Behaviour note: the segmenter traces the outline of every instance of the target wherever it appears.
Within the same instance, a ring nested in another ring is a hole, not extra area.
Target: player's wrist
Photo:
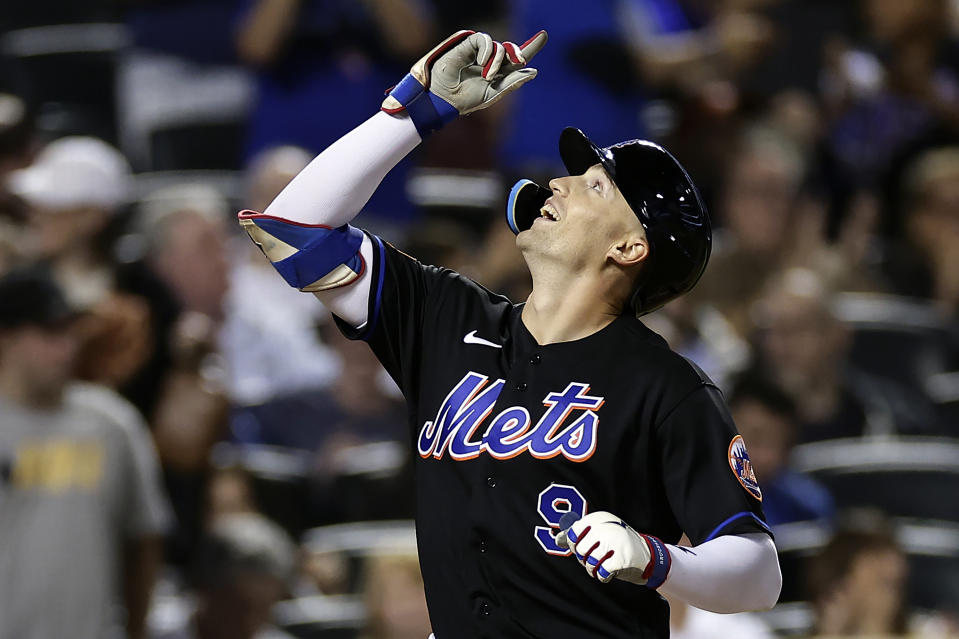
[[[667,545],[658,538],[654,536],[640,533],[640,536],[646,544],[649,551],[649,561],[643,570],[642,577],[645,581],[645,585],[652,589],[657,589],[664,583],[668,576],[671,565],[671,555]]]
[[[382,111],[395,116],[403,114],[409,117],[422,138],[437,131],[449,122],[457,118],[459,113],[456,107],[427,89],[412,73],[408,73],[388,94],[388,98],[381,107]]]

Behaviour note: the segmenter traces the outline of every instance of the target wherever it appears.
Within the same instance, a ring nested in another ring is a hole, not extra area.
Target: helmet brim
[[[566,127],[560,135],[559,146],[560,155],[569,175],[582,175],[591,167],[600,163],[615,182],[616,176],[616,164],[611,152],[596,146],[580,129],[573,127]]]

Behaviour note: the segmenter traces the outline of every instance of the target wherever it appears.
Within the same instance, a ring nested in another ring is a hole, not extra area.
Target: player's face
[[[519,234],[516,242],[521,250],[552,255],[575,268],[604,263],[616,248],[631,240],[645,242],[645,234],[642,226],[611,178],[599,163],[581,175],[556,178],[548,182],[553,194],[547,201],[530,229]]]

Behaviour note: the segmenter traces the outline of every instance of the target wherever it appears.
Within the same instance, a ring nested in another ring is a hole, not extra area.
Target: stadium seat
[[[811,474],[831,492],[839,508],[856,507],[875,507],[892,516],[959,522],[959,442],[945,438],[885,438],[829,440],[796,446],[793,453],[793,465],[799,471]]]
[[[366,618],[365,609],[359,596],[353,595],[313,595],[280,602],[273,607],[273,620],[286,632],[300,639],[356,639],[362,630]]]
[[[156,171],[201,170],[217,170],[228,171],[242,169],[242,148],[245,130],[245,122],[241,120],[231,121],[206,121],[201,119],[196,121],[185,120],[177,122],[169,122],[153,130],[150,135],[150,167]]]
[[[14,90],[22,95],[37,110],[38,116],[37,125],[42,132],[51,137],[76,134],[95,135],[116,145],[118,137],[116,110],[116,80],[119,54],[130,44],[130,38],[123,24],[98,23],[94,24],[70,24],[28,28],[6,32],[0,39],[0,51],[7,62]]]
[[[838,317],[853,329],[853,338],[850,360],[855,367],[867,373],[894,380],[922,393],[927,393],[927,381],[930,376],[949,370],[955,365],[955,350],[949,346],[954,340],[945,320],[929,302],[899,296],[859,293],[845,293],[838,296],[835,309]]]

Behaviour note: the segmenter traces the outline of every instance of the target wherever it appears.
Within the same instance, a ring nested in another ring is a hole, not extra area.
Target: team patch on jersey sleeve
[[[748,455],[743,437],[737,434],[730,442],[728,450],[728,455],[729,463],[733,473],[744,488],[754,497],[758,500],[762,502],[762,493],[755,475],[750,459]]]

